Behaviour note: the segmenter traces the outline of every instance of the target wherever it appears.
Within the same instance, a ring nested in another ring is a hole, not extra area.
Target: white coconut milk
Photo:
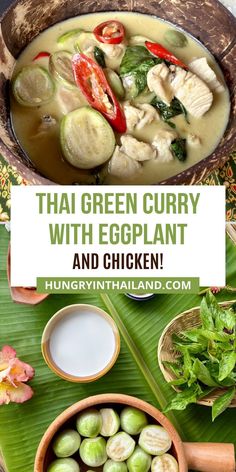
[[[51,356],[55,364],[63,371],[68,374],[79,377],[85,377],[94,375],[102,370],[108,365],[112,358],[115,350],[115,337],[110,323],[101,315],[95,312],[86,310],[82,311],[77,311],[69,314],[56,324],[51,334],[49,345]]]

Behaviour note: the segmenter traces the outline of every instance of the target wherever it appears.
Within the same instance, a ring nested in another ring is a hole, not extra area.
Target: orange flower
[[[31,387],[24,383],[33,378],[34,374],[34,369],[30,365],[23,362],[19,360],[16,356],[16,351],[10,346],[4,346],[0,352],[0,405],[5,404],[12,402],[18,403],[22,403],[30,399],[33,395],[33,391]]]

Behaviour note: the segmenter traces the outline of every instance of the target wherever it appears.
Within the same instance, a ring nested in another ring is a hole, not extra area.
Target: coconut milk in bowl
[[[73,382],[90,382],[99,378],[109,371],[114,364],[118,356],[120,348],[120,339],[118,330],[112,318],[104,311],[92,305],[70,305],[57,312],[50,320],[46,326],[42,338],[42,352],[45,360],[51,370],[64,379]]]

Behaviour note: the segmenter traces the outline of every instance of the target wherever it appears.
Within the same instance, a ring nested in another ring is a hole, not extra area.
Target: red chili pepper
[[[39,53],[34,57],[33,61],[43,58],[47,58],[50,57],[50,53],[44,51]]]
[[[145,40],[145,44],[148,50],[154,55],[160,58],[168,61],[182,68],[187,69],[189,67],[185,64],[175,56],[169,51],[160,44],[158,43],[153,43]]]
[[[100,24],[94,29],[93,33],[98,41],[104,43],[113,44],[117,44],[121,43],[124,38],[125,34],[125,30],[123,24],[118,21],[114,20],[109,20],[111,21],[107,21]]]
[[[72,64],[76,83],[87,99],[90,105],[104,115],[114,129],[120,133],[124,133],[126,130],[126,121],[124,113],[120,105],[108,83],[104,73],[102,69],[95,61],[83,54],[80,53],[73,55]]]

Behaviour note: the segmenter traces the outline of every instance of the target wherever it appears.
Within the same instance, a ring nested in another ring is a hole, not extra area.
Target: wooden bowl
[[[235,146],[236,128],[236,63],[234,59],[236,52],[235,32],[236,26],[236,19],[216,0],[209,0],[205,3],[201,0],[190,1],[182,0],[155,0],[147,2],[140,0],[102,0],[93,3],[89,0],[32,0],[17,0],[1,18],[0,41],[0,151],[8,162],[15,167],[22,176],[32,184],[54,184],[39,174],[22,150],[13,135],[10,124],[9,101],[8,92],[9,84],[16,58],[24,47],[36,36],[42,31],[56,23],[70,17],[90,12],[101,11],[135,11],[153,15],[171,22],[183,28],[202,42],[211,52],[215,57],[224,73],[231,97],[231,112],[227,129],[216,150],[209,156],[183,172],[162,182],[164,184],[195,184],[199,182],[215,169],[224,164],[229,154]]]
[[[173,373],[164,366],[163,362],[168,361],[173,362],[178,358],[179,354],[175,349],[172,342],[172,336],[174,333],[178,335],[183,331],[190,328],[195,328],[201,325],[200,316],[200,307],[195,307],[182,313],[175,318],[168,324],[163,332],[161,337],[159,341],[157,354],[158,358],[159,366],[166,381],[169,382],[176,378]],[[207,406],[212,406],[215,399],[219,397],[220,394],[222,394],[223,389],[217,389],[196,403]],[[219,303],[220,306],[228,309],[233,302],[231,301],[229,302],[225,302]],[[236,407],[236,393],[235,396],[231,403],[230,407]],[[179,390],[175,387],[171,386],[177,391]]]
[[[54,420],[45,433],[39,445],[35,459],[34,472],[46,472],[48,465],[53,458],[51,443],[56,433],[62,428],[69,426],[74,427],[75,415],[84,410],[90,407],[115,407],[117,411],[121,409],[123,404],[138,408],[147,414],[151,423],[158,423],[166,429],[172,439],[172,447],[171,451],[178,461],[179,467],[179,472],[185,472],[189,469],[207,472],[235,472],[235,467],[234,448],[233,444],[199,443],[182,443],[181,439],[173,426],[170,422],[161,412],[151,405],[137,398],[130,396],[118,394],[103,394],[90,397],[76,403],[67,409]],[[86,471],[89,467],[85,467],[82,472]],[[97,472],[103,468],[96,468]]]

